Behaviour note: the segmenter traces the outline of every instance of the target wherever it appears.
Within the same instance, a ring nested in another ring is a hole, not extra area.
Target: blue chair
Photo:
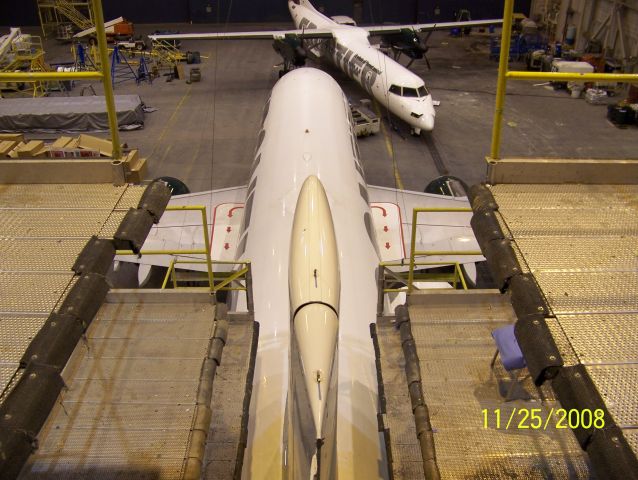
[[[496,344],[497,349],[491,363],[491,369],[493,370],[496,361],[500,353],[501,363],[510,376],[511,382],[510,386],[505,396],[506,401],[512,400],[512,394],[516,386],[519,385],[518,379],[514,371],[526,368],[526,362],[517,341],[514,331],[514,324],[494,329],[491,334]]]

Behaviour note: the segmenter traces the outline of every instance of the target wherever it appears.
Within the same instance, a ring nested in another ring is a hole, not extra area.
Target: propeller
[[[291,35],[287,35],[283,38],[279,38],[275,39],[272,45],[274,49],[283,59],[283,69],[280,76],[291,70],[292,68],[304,66],[308,55],[304,43],[304,36],[302,32],[302,36]]]
[[[431,65],[427,56],[427,53],[429,49],[428,42],[430,38],[433,33],[436,26],[435,24],[433,28],[433,29],[428,32],[422,44],[423,52],[423,57],[425,60],[428,70],[431,70]]]
[[[405,68],[410,68],[415,59],[424,59],[428,69],[431,69],[431,64],[426,54],[429,49],[428,42],[434,30],[430,30],[422,42],[415,28],[402,29],[400,33],[385,36],[383,40],[391,47],[394,53],[394,58],[397,62],[402,53],[411,58]]]

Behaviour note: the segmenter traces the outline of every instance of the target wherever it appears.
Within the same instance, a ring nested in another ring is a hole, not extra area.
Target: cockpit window
[[[404,97],[414,98],[427,96],[429,93],[424,85],[417,88],[403,87],[395,85],[392,85],[389,90],[391,94],[392,93]]]
[[[419,95],[417,89],[413,88],[405,87],[403,87],[403,97],[418,97]]]

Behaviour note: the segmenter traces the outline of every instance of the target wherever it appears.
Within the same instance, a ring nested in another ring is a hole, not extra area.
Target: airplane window
[[[369,198],[367,190],[363,185],[359,183],[359,186],[360,194],[364,200],[367,205],[369,202]]]
[[[252,181],[249,187],[248,188],[247,193],[248,191],[247,195],[251,195],[253,191],[256,186],[257,177],[255,177]]]
[[[400,96],[401,94],[401,87],[400,87],[396,85],[391,85],[389,92]]]
[[[271,98],[269,98],[265,105],[263,110],[262,121],[262,126],[267,116],[269,111],[270,99]]]
[[[351,128],[350,136],[351,140],[351,144],[353,155],[353,156],[356,160],[357,156],[356,145],[356,142],[354,133]]]
[[[260,152],[256,157],[251,167],[251,171],[249,176],[249,180],[252,177],[256,169],[260,162],[261,154]]]
[[[247,230],[249,226],[251,217],[252,208],[253,204],[254,194],[249,195],[245,204],[244,211],[244,216],[242,222],[242,226],[241,231],[243,232]]]
[[[264,139],[266,133],[264,129],[262,129],[259,133],[257,144],[255,150],[255,154],[258,152]]]
[[[246,233],[242,238],[237,248],[236,255],[237,258],[240,258],[245,252],[248,234]]]
[[[373,222],[370,213],[366,212],[364,214],[364,222],[366,230],[372,245],[377,250],[376,234],[375,234],[373,226]]]
[[[424,97],[428,95],[429,94],[425,86],[422,86],[418,88],[419,97]]]
[[[405,87],[403,87],[403,97],[418,97],[419,95],[417,89],[413,88]]]

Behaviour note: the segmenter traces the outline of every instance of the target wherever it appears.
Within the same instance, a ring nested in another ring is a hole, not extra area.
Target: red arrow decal
[[[384,232],[388,232],[388,230],[389,230],[387,226],[384,226]]]
[[[386,249],[390,249],[390,243],[388,242],[386,242],[385,247]]]
[[[224,245],[224,249],[228,250],[230,248],[229,243],[225,243]]]
[[[238,209],[242,209],[244,208],[243,204],[242,206],[239,206],[231,208],[228,213],[228,217],[231,218],[233,215],[234,210]]]
[[[226,230],[229,234],[230,233],[232,229],[231,228],[229,225]]]
[[[371,208],[378,208],[382,210],[382,216],[385,217],[387,216],[387,213],[386,209],[378,205],[372,205]]]

